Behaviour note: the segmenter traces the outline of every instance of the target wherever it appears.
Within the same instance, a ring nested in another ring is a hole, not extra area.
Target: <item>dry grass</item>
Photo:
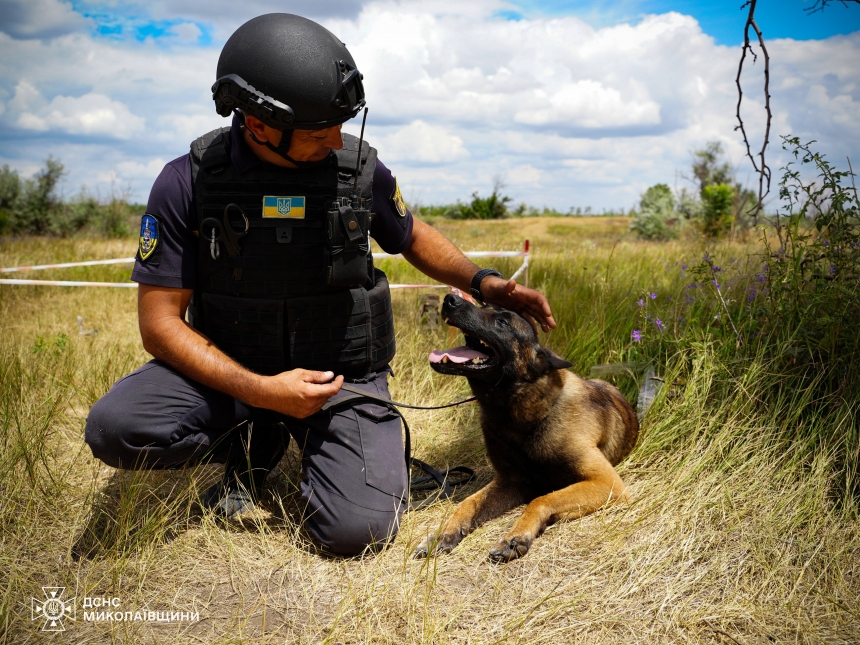
[[[486,551],[513,523],[517,510],[479,529],[448,556],[414,561],[410,554],[420,539],[454,510],[450,501],[407,516],[394,546],[380,553],[347,560],[322,557],[297,527],[297,454],[289,454],[273,477],[271,494],[253,520],[225,526],[199,511],[195,496],[219,475],[216,466],[169,473],[117,473],[93,460],[81,437],[87,409],[118,378],[147,359],[137,336],[134,291],[0,287],[2,406],[0,460],[0,643],[511,643],[860,643],[860,545],[857,517],[836,509],[831,496],[833,455],[823,452],[810,459],[776,437],[781,411],[759,409],[753,392],[767,374],[753,369],[739,377],[734,387],[752,394],[717,401],[720,357],[713,344],[703,342],[674,399],[659,398],[645,423],[641,443],[619,470],[634,492],[634,501],[548,530],[524,559],[500,567],[487,562]],[[670,290],[672,278],[654,269],[689,252],[683,243],[656,245],[623,240],[626,221],[576,219],[527,221],[536,252],[533,281],[548,291],[562,324],[550,344],[571,356],[578,367],[624,358],[629,331],[607,333],[635,313],[630,294],[647,285]],[[425,364],[428,350],[448,342],[447,331],[422,331],[415,323],[418,294],[395,294],[399,349],[391,392],[397,400],[420,403],[445,402],[466,393],[466,382],[434,374]],[[42,634],[30,619],[30,599],[48,585],[66,585],[76,596],[118,596],[123,610],[199,611],[198,624],[89,623],[79,620],[63,634]],[[481,485],[489,480],[474,407],[435,412],[408,411],[416,455],[438,465],[464,463],[477,467]],[[133,243],[28,240],[0,241],[0,265],[124,256],[133,253]],[[446,233],[467,249],[516,248],[523,237],[523,222],[437,222]],[[121,280],[129,276],[123,266],[50,273],[58,278]],[[388,263],[396,281],[415,281],[415,274],[393,261]],[[76,315],[101,332],[91,337],[77,336]]]

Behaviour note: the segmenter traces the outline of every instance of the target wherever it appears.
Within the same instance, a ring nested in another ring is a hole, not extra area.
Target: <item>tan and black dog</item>
[[[441,312],[446,322],[464,332],[468,345],[430,354],[431,367],[442,374],[465,376],[481,407],[481,423],[488,456],[495,472],[494,479],[484,488],[462,502],[438,534],[428,535],[416,550],[416,556],[448,552],[477,527],[519,505],[528,504],[513,528],[489,553],[491,559],[503,562],[525,555],[535,539],[552,523],[583,516],[626,497],[625,485],[613,467],[629,454],[637,441],[639,425],[634,410],[617,388],[601,380],[584,380],[566,369],[572,365],[539,344],[533,326],[516,313],[491,305],[479,308],[456,296],[447,295]]]

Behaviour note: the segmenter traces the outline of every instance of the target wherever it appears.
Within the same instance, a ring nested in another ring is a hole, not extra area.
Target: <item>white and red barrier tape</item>
[[[0,279],[0,284],[15,285],[57,286],[78,287],[100,287],[137,288],[138,284],[134,282],[120,283],[108,282],[61,281],[16,279]],[[5,273],[90,266],[133,263],[135,258],[124,258],[80,262],[0,268],[0,273]],[[529,240],[525,240],[524,251],[480,251],[463,253],[468,257],[523,257],[523,263],[510,278],[515,279],[524,274],[527,282],[530,251],[530,245]],[[446,284],[391,284],[389,289],[450,288]],[[401,254],[373,253],[374,259],[393,258],[403,258]]]

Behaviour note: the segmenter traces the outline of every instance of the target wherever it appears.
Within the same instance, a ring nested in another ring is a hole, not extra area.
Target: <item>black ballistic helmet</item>
[[[236,109],[255,117],[267,125],[280,130],[303,129],[325,129],[342,123],[356,116],[365,105],[362,77],[344,43],[322,26],[308,19],[290,14],[274,13],[260,16],[245,23],[232,34],[222,50],[212,91],[217,113],[226,118]]]

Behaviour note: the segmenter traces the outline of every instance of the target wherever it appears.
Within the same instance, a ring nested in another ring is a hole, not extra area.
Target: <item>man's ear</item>
[[[544,348],[548,364],[549,369],[559,370],[563,369],[567,369],[573,366],[572,363],[560,357],[550,350]]]
[[[275,145],[274,140],[277,136],[273,136],[276,131],[268,126],[252,115],[245,115],[245,126],[258,140],[265,142],[269,142]]]

